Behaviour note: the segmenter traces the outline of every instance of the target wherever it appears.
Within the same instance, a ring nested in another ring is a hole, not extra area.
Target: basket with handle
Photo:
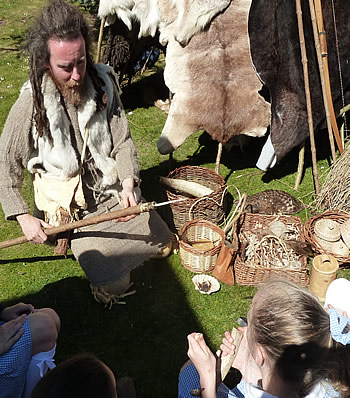
[[[268,215],[262,214],[242,213],[237,230],[240,247],[234,263],[234,267],[236,283],[240,285],[249,285],[254,286],[258,285],[270,277],[274,276],[288,279],[304,287],[309,284],[309,280],[307,259],[307,255],[295,255],[298,260],[285,266],[283,261],[275,261],[282,256],[278,251],[281,239],[275,238],[271,235],[264,235],[271,224],[277,220],[282,222],[286,227],[293,231],[296,239],[301,244],[305,243],[303,232],[303,226],[300,218],[294,216],[280,215]],[[275,251],[264,251],[263,257],[259,251],[254,258],[249,258],[248,254],[250,242],[255,239],[252,235],[257,236],[257,249],[264,238],[271,239],[266,245],[275,244]],[[271,255],[276,253],[277,255]]]
[[[178,233],[184,224],[190,220],[196,219],[207,220],[220,225],[224,219],[225,213],[225,208],[224,197],[226,189],[226,185],[224,179],[214,171],[205,167],[191,166],[183,166],[174,170],[168,174],[168,178],[173,178],[182,179],[195,182],[213,190],[214,191],[210,194],[200,198],[190,198],[185,201],[170,204],[172,223]],[[169,188],[165,190],[168,201],[185,198],[182,194]]]
[[[195,273],[208,273],[214,270],[215,264],[223,243],[225,239],[225,235],[223,230],[215,224],[206,220],[195,219],[186,222],[181,229],[179,236],[179,252],[182,264],[187,269]],[[196,244],[201,242],[207,242],[211,244],[206,248],[201,248],[195,247]]]

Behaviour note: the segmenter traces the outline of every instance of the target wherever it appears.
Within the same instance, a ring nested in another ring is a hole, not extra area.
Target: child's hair
[[[350,344],[343,345],[342,343],[336,342],[333,338],[332,340],[330,352],[330,358],[327,377],[333,382],[335,389],[342,391],[342,398],[350,398]]]
[[[308,393],[316,383],[325,377],[325,366],[321,365],[328,363],[329,348],[331,341],[328,315],[315,296],[305,289],[289,281],[280,279],[274,279],[266,282],[260,287],[253,300],[248,328],[248,342],[253,353],[257,344],[263,346],[271,363],[282,379],[287,382],[301,385],[300,396]]]
[[[116,386],[105,364],[92,354],[79,354],[63,362],[53,369],[48,372],[38,383],[33,390],[30,398],[75,398],[79,397],[90,398],[117,398]]]

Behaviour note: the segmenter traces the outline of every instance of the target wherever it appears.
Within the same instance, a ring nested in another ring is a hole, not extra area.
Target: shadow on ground
[[[117,304],[110,309],[105,308],[94,300],[90,292],[89,282],[85,278],[71,277],[47,285],[35,294],[22,297],[18,300],[31,303],[38,308],[47,306],[55,309],[61,317],[62,327],[58,343],[56,362],[58,363],[70,356],[82,352],[92,352],[107,363],[119,378],[128,374],[134,378],[138,397],[176,396],[178,371],[187,359],[187,344],[186,335],[190,332],[201,329],[186,302],[186,296],[170,265],[163,262],[149,261],[143,266],[132,272],[136,294],[127,298],[127,305]]]

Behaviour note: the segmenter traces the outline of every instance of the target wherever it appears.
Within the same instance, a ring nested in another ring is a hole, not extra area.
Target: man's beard
[[[71,80],[64,83],[60,82],[51,74],[51,77],[54,82],[58,88],[65,100],[69,103],[75,106],[79,106],[82,102],[83,98],[83,86],[76,82]]]

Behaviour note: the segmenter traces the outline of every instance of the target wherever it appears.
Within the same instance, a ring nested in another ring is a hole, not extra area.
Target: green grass
[[[193,274],[182,266],[179,255],[175,254],[163,261],[150,261],[132,273],[137,293],[127,298],[127,305],[116,305],[110,310],[95,302],[90,292],[89,283],[80,267],[71,254],[65,258],[52,256],[53,248],[48,246],[35,246],[29,243],[1,250],[0,265],[0,302],[31,302],[38,307],[47,306],[55,308],[62,320],[62,329],[59,337],[57,353],[57,363],[76,353],[86,351],[93,352],[108,364],[118,376],[129,375],[134,378],[138,397],[176,396],[178,371],[186,359],[187,344],[186,335],[192,331],[203,331],[210,346],[217,350],[223,332],[231,328],[239,316],[246,314],[256,288],[222,285],[221,291],[210,296],[201,295],[195,290],[191,281]],[[173,161],[169,164],[169,157],[160,155],[157,150],[156,143],[167,116],[155,107],[134,106],[128,103],[126,111],[132,133],[138,152],[141,169],[142,189],[147,200],[159,200],[161,193],[155,179],[156,175],[167,175],[170,170],[183,165],[198,165],[214,169],[217,145],[202,132],[194,133],[174,154]],[[4,125],[8,111],[16,99],[28,72],[27,62],[20,49],[25,30],[40,7],[45,3],[41,0],[0,0],[0,130]],[[279,166],[265,173],[259,173],[255,166],[257,149],[252,145],[246,153],[241,153],[238,147],[223,153],[220,169],[220,173],[230,187],[229,191],[235,196],[235,185],[242,192],[246,191],[251,194],[266,189],[282,189],[301,199],[306,203],[312,203],[314,191],[309,152],[307,150],[305,174],[298,193],[293,190],[298,157],[297,150],[290,154]],[[5,221],[1,211],[0,218],[0,239],[4,240],[20,236],[21,230],[17,223]],[[322,184],[329,166],[327,151],[318,158]],[[33,201],[30,177],[26,174],[23,191],[27,201],[32,205]],[[300,215],[304,222],[311,214],[304,210]],[[350,270],[343,270],[338,275],[350,278]]]

